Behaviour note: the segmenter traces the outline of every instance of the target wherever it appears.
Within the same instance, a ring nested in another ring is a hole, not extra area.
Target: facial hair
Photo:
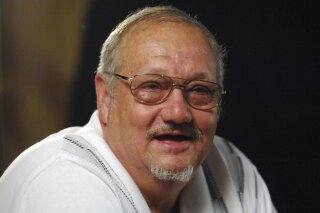
[[[150,169],[151,175],[159,180],[164,181],[170,181],[185,182],[189,182],[192,176],[194,168],[194,166],[190,165],[189,165],[182,170],[166,170],[157,166],[155,166],[151,165]]]

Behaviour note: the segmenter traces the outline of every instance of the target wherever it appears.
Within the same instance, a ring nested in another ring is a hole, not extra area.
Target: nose
[[[192,115],[190,111],[190,108],[183,95],[183,91],[182,89],[178,87],[179,88],[173,88],[173,90],[167,100],[163,103],[163,107],[161,113],[162,120],[165,122],[172,123],[187,123],[191,122],[192,118]]]

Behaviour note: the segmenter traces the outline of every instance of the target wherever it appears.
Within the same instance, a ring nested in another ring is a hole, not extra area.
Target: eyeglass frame
[[[190,80],[182,78],[176,77],[167,76],[162,74],[154,74],[150,73],[144,74],[137,74],[131,77],[126,76],[115,73],[111,75],[113,75],[122,79],[128,81],[130,90],[132,95],[138,102],[147,105],[157,105],[162,103],[166,101],[167,100],[174,89],[175,88],[181,89],[184,99],[189,106],[195,109],[204,111],[209,110],[215,108],[220,105],[222,98],[222,96],[226,94],[226,91],[217,83],[205,80],[200,79],[194,80]],[[132,82],[134,78],[138,76],[142,76],[143,75],[157,75],[163,78],[168,78],[170,79],[172,83],[169,91],[167,95],[162,99],[159,102],[153,103],[144,102],[144,101],[135,96],[132,90]],[[217,102],[217,104],[209,108],[199,108],[189,103],[188,98],[186,98],[186,91],[185,89],[188,84],[194,81],[199,81],[211,83],[216,85],[220,94],[219,94]],[[176,84],[173,79],[177,79],[184,80],[184,84]],[[112,73],[107,73],[110,74]]]

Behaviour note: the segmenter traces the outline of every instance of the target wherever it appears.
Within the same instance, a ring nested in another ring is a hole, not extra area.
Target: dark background
[[[319,139],[319,65],[320,12],[319,1],[238,1],[234,0],[216,1],[143,1],[138,1],[93,1],[86,25],[86,31],[79,68],[79,74],[75,85],[69,121],[70,125],[85,124],[95,107],[95,99],[93,82],[94,72],[97,66],[100,47],[107,36],[117,23],[124,19],[129,12],[143,6],[161,3],[173,5],[199,18],[216,36],[219,42],[227,48],[228,54],[226,62],[226,71],[225,86],[227,93],[223,100],[223,114],[219,124],[218,134],[230,140],[240,148],[255,164],[267,183],[274,202],[279,212],[316,212],[316,206],[320,200],[318,195],[319,183],[319,152],[317,146]]]

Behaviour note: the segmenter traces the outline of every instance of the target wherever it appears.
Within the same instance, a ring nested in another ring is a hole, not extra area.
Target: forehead
[[[215,67],[215,58],[207,37],[199,28],[193,25],[176,21],[143,21],[132,26],[126,33],[122,39],[120,46],[120,53],[122,61],[121,63],[127,64],[129,66],[129,62],[139,63],[147,63],[148,59],[154,65],[158,62],[162,61],[171,62],[176,62],[176,64],[187,66],[195,66],[199,67],[201,65],[210,67],[211,72]],[[208,68],[202,68],[204,69],[208,71]]]
[[[160,43],[161,39],[164,39],[161,41],[168,40],[174,40],[178,42],[175,44],[180,44],[184,41],[195,41],[198,45],[198,49],[202,45],[201,49],[205,51],[212,51],[209,43],[208,38],[200,29],[200,28],[194,25],[180,21],[170,20],[146,20],[135,24],[129,28],[127,32],[123,36],[121,43],[122,47],[129,47],[125,44],[130,44],[130,46],[140,44],[153,39],[157,39]]]

